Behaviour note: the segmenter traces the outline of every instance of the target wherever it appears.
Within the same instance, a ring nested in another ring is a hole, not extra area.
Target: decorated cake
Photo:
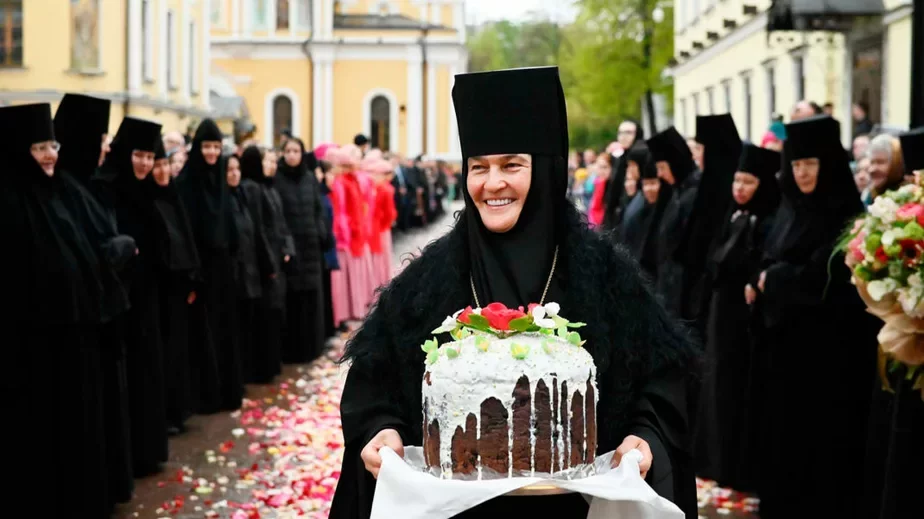
[[[552,303],[513,310],[495,302],[482,309],[467,308],[446,319],[434,335],[447,334],[454,340],[441,345],[435,337],[421,346],[427,354],[425,374],[422,384],[424,453],[427,466],[442,477],[458,479],[485,479],[560,473],[592,464],[596,454],[597,440],[596,413],[596,369],[591,356],[583,347],[584,342],[577,331],[584,324],[570,322],[558,315],[559,305]]]

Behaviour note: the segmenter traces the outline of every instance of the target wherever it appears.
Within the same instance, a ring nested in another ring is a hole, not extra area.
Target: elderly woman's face
[[[869,167],[868,169],[873,187],[878,191],[883,190],[889,181],[891,165],[891,158],[888,153],[877,151],[871,151],[869,155]]]
[[[467,189],[486,229],[495,233],[506,233],[515,226],[523,209],[531,184],[532,170],[532,157],[527,154],[517,154],[513,155],[491,155],[468,158]]]
[[[820,164],[819,158],[806,158],[804,159],[798,159],[791,162],[793,170],[794,179],[800,191],[805,194],[810,194],[814,192],[817,186]]]

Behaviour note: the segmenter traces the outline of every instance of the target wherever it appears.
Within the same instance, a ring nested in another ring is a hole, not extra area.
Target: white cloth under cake
[[[408,518],[447,519],[482,503],[520,488],[536,484],[549,484],[583,494],[590,503],[589,519],[617,518],[622,519],[683,519],[684,514],[675,504],[660,496],[641,478],[638,465],[643,455],[636,449],[625,455],[617,469],[610,468],[612,452],[595,459],[598,474],[579,480],[569,481],[529,477],[480,481],[464,481],[439,479],[422,470],[424,463],[422,447],[406,447],[404,460],[388,447],[380,450],[383,461],[379,475],[370,519]]]

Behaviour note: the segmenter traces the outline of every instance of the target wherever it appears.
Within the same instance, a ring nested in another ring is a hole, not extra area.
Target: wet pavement
[[[339,414],[339,400],[347,368],[337,365],[346,338],[345,334],[332,340],[328,354],[312,364],[287,366],[272,385],[248,385],[243,408],[237,412],[191,417],[185,432],[170,439],[170,458],[160,473],[136,482],[135,500],[117,508],[116,517],[128,519],[165,518],[189,519],[212,518],[248,519],[266,518],[327,518],[342,461],[343,443]],[[719,488],[708,482],[698,482],[701,517],[710,519],[723,517],[756,519],[756,502],[747,496]],[[394,257],[398,269],[430,241],[446,232],[452,224],[452,217],[447,215],[424,230],[395,235]]]

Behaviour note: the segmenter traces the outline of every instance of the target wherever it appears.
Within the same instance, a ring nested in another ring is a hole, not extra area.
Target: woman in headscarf
[[[104,297],[97,248],[69,207],[67,190],[56,163],[61,145],[55,140],[50,104],[35,104],[0,108],[0,152],[4,183],[0,195],[0,238],[5,250],[0,257],[0,272],[4,273],[3,292],[4,311],[0,315],[0,327],[4,334],[0,388],[7,397],[4,411],[6,418],[0,439],[7,448],[5,463],[17,472],[8,491],[20,503],[41,506],[44,515],[63,517],[78,509],[85,517],[108,517],[113,509],[107,479],[106,451],[100,439],[105,435],[103,414],[98,333]],[[63,459],[80,467],[79,477],[56,489],[51,500],[46,486],[36,483],[48,480],[49,467],[59,466]],[[32,435],[43,434],[40,448],[29,448]],[[38,383],[35,378],[39,370],[43,375]]]
[[[868,199],[870,203],[881,194],[891,190],[895,190],[905,183],[905,170],[902,159],[902,149],[899,139],[887,134],[882,134],[872,139],[866,152],[869,159],[870,195]]]
[[[658,175],[671,189],[661,221],[657,237],[657,276],[656,291],[666,309],[674,316],[680,315],[684,275],[683,265],[684,261],[680,247],[687,232],[699,181],[699,174],[688,146],[683,138],[673,126],[647,140],[647,144],[657,167]]]
[[[281,198],[275,187],[277,161],[275,152],[269,149],[263,155],[255,145],[244,149],[241,158],[241,185],[250,214],[254,219],[255,225],[261,228],[269,248],[270,273],[262,279],[262,296],[255,310],[255,347],[253,351],[251,376],[254,383],[268,383],[281,372],[282,352],[282,332],[286,319],[286,266],[295,260],[296,253],[294,243],[286,222]]]
[[[701,333],[705,331],[711,293],[705,268],[716,234],[723,224],[723,220],[732,201],[731,191],[727,188],[732,183],[739,161],[742,145],[737,129],[731,115],[726,113],[720,115],[698,116],[696,141],[703,147],[702,164],[702,174],[690,218],[677,253],[684,258],[684,285],[681,300],[681,317],[694,323],[695,328]]]
[[[642,128],[636,121],[628,119],[621,123],[618,130],[619,134],[619,143],[625,151],[617,160],[611,172],[611,181],[607,183],[604,195],[606,210],[603,226],[605,230],[617,231],[622,221],[624,212],[636,193],[631,191],[636,184],[627,182],[628,156],[628,151],[638,143],[644,143],[644,136]]]
[[[154,211],[154,225],[152,233],[156,251],[156,272],[160,293],[161,335],[164,346],[165,388],[165,400],[168,431],[172,434],[185,431],[185,421],[197,406],[190,380],[191,348],[209,361],[203,363],[199,379],[206,380],[217,393],[218,381],[217,360],[210,341],[202,341],[190,346],[190,307],[196,300],[196,292],[202,281],[199,274],[200,265],[198,253],[186,212],[175,185],[169,158],[167,158],[162,140],[156,143],[155,164],[152,174],[153,182],[147,184]]]
[[[220,158],[222,150],[222,133],[214,121],[205,118],[197,128],[186,163],[178,178],[178,188],[189,217],[199,255],[204,283],[193,304],[193,332],[190,341],[213,341],[219,364],[219,392],[215,395],[204,376],[208,369],[208,359],[198,354],[192,357],[192,389],[198,396],[198,413],[207,414],[241,407],[244,390],[239,355],[234,343],[235,323],[231,320],[237,299],[233,270],[233,258],[237,251],[237,233],[231,208],[231,197]]]
[[[305,160],[305,149],[301,139],[294,138],[287,141],[279,165],[279,173],[276,177],[276,186],[282,199],[284,214],[295,245],[296,253],[295,265],[287,279],[287,324],[283,347],[283,361],[287,363],[300,363],[311,362],[322,354],[324,345],[323,304],[321,273],[322,267],[322,250],[327,247],[331,239],[324,223],[323,209],[319,184],[313,171],[309,170]]]
[[[110,101],[77,94],[65,94],[55,114],[55,135],[61,145],[58,160],[59,177],[66,187],[68,204],[104,261],[100,273],[103,286],[103,300],[98,331],[99,335],[106,441],[105,445],[109,492],[112,500],[118,503],[131,501],[134,486],[131,459],[129,409],[125,362],[125,352],[120,318],[130,307],[128,294],[118,274],[135,254],[136,244],[132,237],[118,233],[115,222],[90,191],[90,179],[109,150],[108,128],[110,107]]]
[[[465,207],[451,232],[428,246],[381,294],[373,310],[348,345],[345,360],[352,362],[344,390],[341,409],[346,448],[341,476],[330,515],[334,518],[368,518],[381,458],[377,452],[384,444],[401,453],[404,445],[421,445],[423,351],[407,346],[428,339],[444,317],[465,306],[496,301],[514,307],[545,299],[561,302],[562,311],[586,320],[587,348],[595,359],[600,397],[597,414],[600,453],[637,446],[652,455],[641,462],[652,488],[696,517],[695,479],[688,464],[684,417],[684,378],[689,375],[689,359],[696,354],[686,335],[661,308],[643,282],[635,263],[604,237],[588,229],[585,221],[567,199],[567,124],[564,96],[556,67],[458,75],[453,91],[465,170]],[[589,506],[579,494],[545,497],[500,497],[466,512],[462,516],[505,517],[515,515],[542,517],[583,517]]]
[[[271,252],[260,220],[252,216],[248,196],[241,186],[241,159],[234,155],[227,157],[226,166],[227,181],[231,191],[231,206],[239,236],[237,254],[234,260],[235,277],[237,284],[237,307],[234,320],[237,327],[235,335],[240,354],[243,380],[248,383],[254,381],[252,366],[258,348],[263,345],[257,338],[256,308],[263,295],[262,288],[264,279],[268,279],[274,274],[276,257]]]
[[[142,477],[158,472],[161,464],[167,460],[167,431],[164,382],[163,345],[160,333],[160,302],[159,285],[155,276],[157,256],[155,243],[153,239],[154,217],[149,191],[154,179],[148,177],[153,169],[156,144],[160,139],[161,126],[156,123],[126,116],[122,122],[111,146],[111,151],[93,179],[93,186],[103,204],[114,217],[119,231],[134,237],[139,252],[121,275],[129,290],[131,308],[123,320],[131,427],[132,463],[135,476]]]
[[[865,442],[871,388],[876,367],[876,334],[878,327],[849,281],[850,270],[842,267],[842,253],[832,258],[833,247],[847,224],[863,210],[853,182],[848,157],[840,142],[840,124],[828,116],[816,116],[787,125],[788,140],[785,144],[780,184],[783,200],[765,243],[765,253],[756,282],[769,366],[765,383],[767,399],[764,414],[763,460],[758,490],[761,500],[761,518],[792,517],[792,502],[801,501],[800,513],[807,516],[856,517],[858,506],[852,499],[804,500],[805,495],[861,496],[862,478],[858,476],[861,455],[857,451]],[[796,445],[803,446],[802,456],[793,454]]]
[[[640,185],[641,195],[635,198],[626,209],[619,231],[618,240],[640,264],[650,281],[655,282],[658,276],[657,267],[657,242],[662,214],[671,196],[670,189],[658,176],[657,168],[646,146],[641,142],[628,151],[628,170],[638,170],[640,177]]]
[[[721,485],[740,490],[752,490],[757,446],[748,441],[752,436],[749,411],[756,412],[755,403],[749,396],[753,388],[751,377],[751,304],[756,300],[756,294],[749,283],[759,272],[764,243],[780,199],[776,173],[780,170],[781,157],[779,153],[748,144],[744,146],[734,180],[729,188],[734,198],[707,264],[712,294],[707,330],[706,365],[700,397],[696,439],[697,475],[718,481]]]

